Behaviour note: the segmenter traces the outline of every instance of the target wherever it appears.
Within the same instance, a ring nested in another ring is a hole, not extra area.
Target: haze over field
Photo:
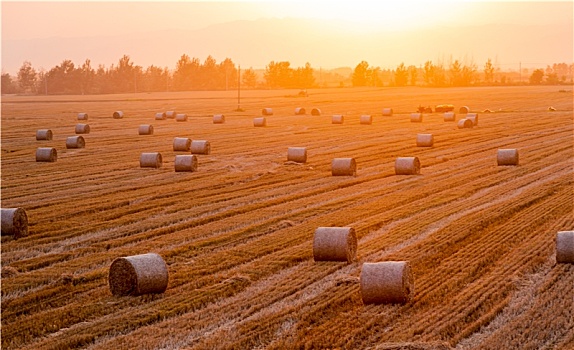
[[[48,70],[67,59],[79,64],[90,58],[93,67],[115,64],[125,53],[137,65],[145,67],[152,65],[173,69],[183,53],[203,60],[210,54],[219,62],[228,57],[243,67],[263,68],[271,61],[289,61],[294,66],[303,66],[307,61],[315,68],[353,67],[363,60],[384,68],[392,68],[401,63],[418,66],[428,60],[448,62],[455,59],[482,66],[489,57],[503,69],[518,69],[520,63],[524,67],[542,67],[560,62],[573,63],[573,2],[476,2],[414,1],[379,3],[361,1],[335,2],[176,2],[76,2],[2,2],[2,71],[15,75],[24,61],[30,61],[34,67]]]

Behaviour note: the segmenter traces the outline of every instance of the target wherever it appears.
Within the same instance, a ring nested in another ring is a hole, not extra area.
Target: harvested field
[[[574,264],[555,264],[555,232],[574,230],[573,112],[572,95],[560,93],[557,86],[444,89],[420,88],[308,89],[309,97],[295,97],[298,90],[242,91],[241,112],[236,112],[236,92],[192,92],[91,96],[2,96],[2,207],[21,207],[27,211],[29,234],[22,238],[2,236],[2,349],[325,349],[450,348],[463,349],[574,349]],[[165,293],[122,297],[112,296],[108,286],[108,270],[114,258],[156,252],[166,261],[170,279]],[[363,262],[409,261],[415,288],[407,304],[362,304],[359,277]],[[357,261],[347,264],[313,261],[313,235],[317,227],[353,227],[357,237]],[[455,123],[443,121],[443,113],[426,114],[422,123],[411,123],[410,114],[420,105],[450,104],[497,111],[481,115],[480,123],[472,129],[458,129]],[[174,172],[173,139],[180,136],[211,141],[212,153],[199,156],[201,165],[196,172]],[[77,122],[78,112],[89,112],[91,132],[85,136],[88,148],[65,149],[65,139]],[[33,130],[48,126],[54,133],[53,140],[40,142],[42,147],[56,147],[58,162],[35,162],[37,143]],[[422,166],[420,175],[396,177],[394,167],[396,157],[418,157]],[[357,177],[331,176],[331,159],[353,157],[357,163]],[[520,166],[497,167],[497,149],[520,148]],[[140,169],[139,160],[143,152],[161,152],[164,165],[159,169]],[[189,112],[187,123],[155,119],[156,111],[175,109]],[[285,162],[285,150],[292,145],[308,148],[307,163]],[[266,107],[274,108],[266,128],[253,128],[253,119]],[[417,147],[413,141],[419,133],[432,134],[436,142],[433,148]],[[322,109],[322,116],[292,115],[297,106]],[[133,132],[141,124],[154,123],[154,137],[142,137]],[[331,125],[332,114],[345,113],[346,124]],[[368,128],[358,122],[361,114],[371,114],[374,122]],[[225,124],[213,124],[212,115],[225,112]],[[109,111],[122,110],[128,118],[114,119]],[[382,107],[393,108],[392,116],[381,116]]]

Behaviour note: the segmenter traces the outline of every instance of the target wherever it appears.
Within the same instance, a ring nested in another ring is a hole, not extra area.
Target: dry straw
[[[466,114],[470,112],[470,110],[468,106],[462,106],[461,108],[460,106],[459,113],[464,114]]]
[[[383,116],[392,116],[393,114],[393,109],[391,108],[383,108],[382,113]]]
[[[140,125],[138,129],[138,134],[141,135],[153,135],[154,131],[153,125],[147,124],[143,124],[145,125]]]
[[[295,115],[305,115],[306,113],[306,112],[305,108],[301,107],[296,107],[294,111]]]
[[[75,133],[78,134],[89,134],[90,132],[90,126],[87,124],[76,124],[75,129]]]
[[[343,124],[344,120],[344,116],[342,115],[333,115],[332,118],[332,124]]]
[[[517,149],[499,149],[497,152],[497,163],[499,166],[512,165],[518,165],[519,163],[519,153]]]
[[[175,171],[178,172],[193,172],[197,171],[198,165],[198,161],[197,156],[193,155],[176,155],[175,158]]]
[[[123,111],[115,111],[113,114],[113,118],[116,119],[122,119],[124,115]]]
[[[159,112],[155,114],[155,120],[165,120],[166,118],[166,113],[164,112]]]
[[[211,149],[210,142],[205,140],[193,140],[191,143],[191,153],[193,154],[197,154],[208,155],[211,153]]]
[[[371,115],[361,115],[360,118],[360,124],[365,125],[371,125],[373,119]]]
[[[166,118],[173,119],[175,118],[177,113],[175,112],[177,111],[167,111],[166,113],[165,111]]]
[[[83,137],[84,136],[80,136],[76,135],[77,136],[73,136],[67,137],[66,142],[66,147],[67,149],[71,149],[84,148],[85,146],[85,141]]]
[[[456,121],[456,114],[453,112],[445,112],[444,115],[444,120],[445,122],[450,121]]]
[[[423,114],[421,113],[411,113],[410,118],[411,122],[422,122],[423,120]]]
[[[213,116],[213,124],[221,124],[225,123],[225,116],[222,114],[216,114],[214,115]]]
[[[257,127],[265,127],[266,125],[266,118],[262,117],[257,117],[259,118],[254,118],[253,123],[254,126]]]
[[[432,147],[434,143],[434,138],[432,134],[417,134],[416,141],[417,148],[418,147]]]
[[[78,113],[77,118],[79,120],[87,121],[88,119],[88,114],[86,113]]]
[[[191,139],[189,138],[175,137],[173,143],[173,151],[190,151],[191,145]]]
[[[354,158],[334,158],[332,161],[332,176],[356,176],[356,162]]]
[[[398,303],[405,303],[410,300],[414,291],[414,283],[409,261],[386,261],[388,262],[368,263],[363,263],[360,278],[360,286],[362,298],[365,304]]]
[[[269,116],[273,115],[273,111],[272,108],[263,108],[262,111],[262,116]]]
[[[415,175],[420,173],[420,162],[418,157],[398,157],[395,162],[395,171],[396,175]]]
[[[148,152],[146,153],[141,153],[140,158],[140,167],[144,168],[148,167],[153,168],[160,168],[162,165],[162,155],[158,152]]]
[[[125,296],[129,295],[134,296],[153,293],[163,293],[167,288],[169,277],[167,266],[165,262],[161,256],[155,253],[144,254],[117,258],[113,261],[109,269],[109,275],[108,280],[111,293],[115,296]]]
[[[175,120],[179,122],[182,122],[187,121],[188,117],[187,118],[187,114],[181,113],[180,114],[176,114]]]
[[[476,113],[467,113],[467,114],[465,118],[473,122],[473,126],[477,126],[478,124],[478,114]]]
[[[356,260],[357,244],[357,239],[354,229],[350,227],[320,227],[315,230],[313,245],[313,255],[315,261],[339,261],[351,263]]]
[[[561,231],[556,234],[556,263],[569,263],[574,264],[574,231]]]
[[[320,116],[321,114],[321,110],[318,108],[313,108],[311,111],[311,115],[314,116]]]
[[[472,121],[468,119],[464,118],[465,119],[460,119],[457,124],[457,127],[460,129],[469,128],[473,128],[473,124],[474,125]]]
[[[41,147],[36,149],[36,162],[55,162],[57,159],[57,152],[55,148],[49,147]]]
[[[299,163],[306,163],[307,159],[307,149],[304,147],[289,147],[288,149],[287,156],[287,160]]]
[[[51,130],[49,129],[40,129],[36,131],[36,140],[52,140],[53,138],[53,134]]]
[[[23,208],[1,208],[1,235],[12,235],[16,239],[23,237],[28,235],[28,218],[26,212]]]

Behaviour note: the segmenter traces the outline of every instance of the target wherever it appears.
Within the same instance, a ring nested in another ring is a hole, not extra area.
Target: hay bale
[[[157,152],[145,152],[140,154],[140,167],[143,168],[147,167],[154,168],[160,168],[162,165],[162,157],[161,153]]]
[[[209,155],[211,150],[210,143],[209,141],[203,140],[193,140],[191,143],[191,152],[192,154],[196,154]]]
[[[463,106],[459,108],[459,113],[464,114],[466,114],[470,112],[470,110],[468,106]]]
[[[213,124],[221,124],[225,123],[225,116],[222,114],[215,114],[217,115],[213,115]]]
[[[474,125],[472,121],[468,119],[464,118],[465,119],[460,119],[457,124],[458,129],[471,128],[473,128],[473,124]]]
[[[313,251],[314,261],[342,261],[350,263],[356,260],[357,244],[357,240],[354,229],[350,227],[320,227],[315,230],[313,245]]]
[[[373,120],[371,115],[361,115],[360,118],[360,124],[365,125],[371,125]]]
[[[410,300],[414,291],[414,283],[409,261],[385,261],[387,262],[369,263],[363,263],[360,278],[360,286],[362,298],[364,304],[396,303],[405,303]]]
[[[109,273],[108,280],[111,293],[115,296],[126,296],[128,295],[135,296],[152,293],[163,293],[167,288],[169,277],[166,263],[160,255],[155,253],[144,254],[117,258],[113,261],[109,269]]]
[[[28,219],[26,211],[22,208],[1,208],[1,235],[12,235],[16,239],[23,237],[28,235]]]
[[[113,114],[113,118],[116,119],[122,119],[124,115],[123,111],[115,111]]]
[[[49,129],[40,129],[36,131],[36,140],[52,140],[53,138],[53,134],[51,130]]]
[[[393,114],[393,109],[391,108],[383,108],[382,113],[383,116],[392,116]]]
[[[262,117],[257,117],[259,118],[254,118],[253,123],[254,126],[257,127],[265,127],[266,125],[266,118]]]
[[[423,120],[423,114],[421,113],[411,113],[410,118],[411,122],[422,122]]]
[[[332,118],[332,124],[343,124],[344,120],[344,116],[342,115],[333,115]]]
[[[142,124],[144,125],[140,125],[138,129],[138,134],[141,135],[153,135],[154,131],[153,125],[147,124]]]
[[[180,114],[176,114],[175,120],[179,122],[182,122],[187,121],[188,117],[187,118],[187,114],[183,113],[178,113]]]
[[[465,118],[473,122],[473,126],[477,126],[478,124],[478,114],[476,113],[467,113],[467,114]]]
[[[307,151],[305,147],[290,147],[288,148],[287,157],[287,161],[291,161],[299,163],[306,163],[307,157]]]
[[[84,148],[85,146],[85,141],[83,137],[84,136],[80,136],[76,135],[77,136],[73,136],[67,137],[66,142],[66,147],[67,149],[71,149]]]
[[[173,119],[175,118],[177,113],[175,112],[177,111],[167,111],[165,112],[166,118]]]
[[[499,149],[497,152],[497,163],[499,166],[512,165],[518,165],[519,163],[519,154],[517,149]]]
[[[415,175],[420,173],[420,162],[418,157],[398,157],[395,162],[395,171],[396,175]]]
[[[306,113],[306,112],[305,108],[300,107],[296,107],[294,111],[295,115],[305,115]]]
[[[79,120],[87,121],[88,119],[88,114],[86,113],[78,113],[77,118]]]
[[[456,121],[456,114],[453,112],[445,112],[444,115],[444,120],[445,122],[450,121]]]
[[[418,147],[432,147],[434,143],[434,138],[432,134],[417,134],[416,141],[417,148]]]
[[[75,133],[78,134],[89,134],[90,132],[90,126],[87,124],[76,124],[75,129]]]
[[[356,162],[354,158],[334,158],[332,161],[332,176],[356,176]]]
[[[321,114],[321,110],[317,108],[313,108],[311,111],[311,115],[314,116],[320,116]]]
[[[559,231],[556,236],[556,263],[569,263],[574,264],[574,231]]]
[[[191,139],[189,138],[179,137],[175,137],[173,143],[173,151],[190,151],[191,145]]]
[[[155,120],[165,120],[166,118],[166,113],[164,112],[159,112],[155,114]]]
[[[262,115],[265,116],[269,116],[273,115],[273,111],[272,108],[263,108],[262,111]]]
[[[175,171],[178,172],[193,172],[197,171],[198,165],[198,161],[197,156],[193,155],[176,155],[175,158]]]
[[[57,159],[57,152],[55,148],[49,147],[41,147],[36,149],[36,162],[55,162]]]

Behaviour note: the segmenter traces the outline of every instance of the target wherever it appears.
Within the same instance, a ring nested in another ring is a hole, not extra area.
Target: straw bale
[[[460,129],[469,128],[473,128],[473,124],[474,125],[472,121],[468,119],[464,118],[465,119],[460,119],[457,124],[457,127]]]
[[[145,254],[116,258],[112,263],[109,269],[109,275],[108,280],[111,293],[115,296],[125,296],[129,295],[134,296],[153,293],[163,293],[167,288],[169,277],[167,266],[160,254],[152,253]]]
[[[160,168],[162,165],[162,157],[161,153],[157,152],[145,152],[140,154],[140,167],[145,168],[143,167]]]
[[[141,135],[153,135],[154,131],[153,125],[147,124],[142,124],[144,125],[140,125],[138,129],[138,134]]]
[[[55,162],[57,159],[57,152],[55,148],[49,147],[41,147],[36,149],[36,162]]]
[[[178,113],[177,115],[176,113],[175,120],[179,122],[187,121],[188,119],[187,114],[183,113]]]
[[[398,157],[395,162],[395,171],[396,175],[415,175],[420,173],[420,162],[418,157]]]
[[[414,291],[414,283],[409,261],[385,261],[387,262],[369,263],[363,263],[360,278],[360,286],[362,298],[364,304],[397,303],[405,303],[410,300]]]
[[[334,158],[332,161],[332,176],[356,176],[356,162],[354,158]]]
[[[197,171],[198,165],[198,161],[197,156],[193,155],[176,155],[175,158],[175,171],[178,172],[193,172]]]
[[[299,163],[306,163],[307,159],[307,149],[304,147],[290,147],[288,148],[287,157],[287,161],[291,161]]]
[[[52,140],[53,138],[53,134],[51,130],[49,129],[40,129],[36,131],[36,140]]]
[[[167,117],[165,112],[159,112],[155,114],[155,120],[165,120]]]
[[[332,118],[332,124],[343,124],[344,120],[344,116],[342,115],[333,115]]]
[[[355,232],[352,227],[320,227],[315,230],[313,245],[313,255],[315,261],[341,261],[350,263],[356,260],[357,244],[357,240]]]
[[[499,166],[510,165],[518,165],[519,163],[519,153],[517,149],[499,149],[497,152],[497,163]]]
[[[269,116],[273,115],[273,111],[272,108],[263,108],[262,111],[262,116]]]
[[[467,113],[467,114],[465,118],[473,122],[473,126],[477,126],[478,124],[478,114],[476,113]]]
[[[470,110],[468,106],[463,106],[459,108],[459,113],[464,114],[470,113],[469,112]]]
[[[411,122],[422,122],[423,120],[423,114],[421,113],[411,113],[410,118]]]
[[[295,108],[295,112],[294,110],[295,115],[305,115],[306,113],[306,112],[305,108],[301,107],[299,107]]]
[[[191,145],[191,140],[190,138],[180,137],[175,137],[173,143],[173,151],[190,151]]]
[[[82,120],[87,121],[88,119],[88,113],[78,113],[77,118],[78,120]]]
[[[85,146],[85,141],[83,137],[84,136],[75,135],[77,136],[73,136],[67,137],[66,142],[66,148],[69,149],[84,148]]]
[[[370,115],[361,115],[360,118],[360,124],[365,125],[371,125],[373,120],[372,116]]]
[[[569,263],[574,264],[574,231],[561,231],[556,234],[556,263]]]
[[[1,208],[1,235],[12,235],[16,239],[23,237],[28,235],[28,219],[26,211],[22,208]]]
[[[222,114],[215,114],[217,115],[213,115],[213,124],[221,124],[225,123],[225,116]]]
[[[254,118],[253,123],[255,127],[262,127],[266,126],[266,118],[262,117],[257,117],[259,118]]]
[[[393,114],[393,109],[391,108],[383,108],[382,113],[383,116],[392,116]]]
[[[444,115],[444,120],[445,122],[450,121],[456,121],[456,114],[453,112],[445,112]]]
[[[116,119],[122,119],[124,115],[123,111],[115,111],[113,114],[113,118]]]
[[[432,134],[417,134],[416,141],[417,148],[418,147],[432,147],[434,143],[434,138]]]
[[[192,154],[196,154],[209,155],[211,151],[211,149],[210,142],[206,140],[193,140],[191,143],[191,152]]]
[[[175,112],[177,111],[167,111],[165,112],[166,118],[173,119],[175,118],[177,113]]]
[[[321,110],[318,108],[313,108],[311,111],[311,115],[314,116],[320,116],[321,114]]]
[[[75,129],[75,133],[78,134],[89,134],[90,132],[90,126],[87,124],[76,124]]]

